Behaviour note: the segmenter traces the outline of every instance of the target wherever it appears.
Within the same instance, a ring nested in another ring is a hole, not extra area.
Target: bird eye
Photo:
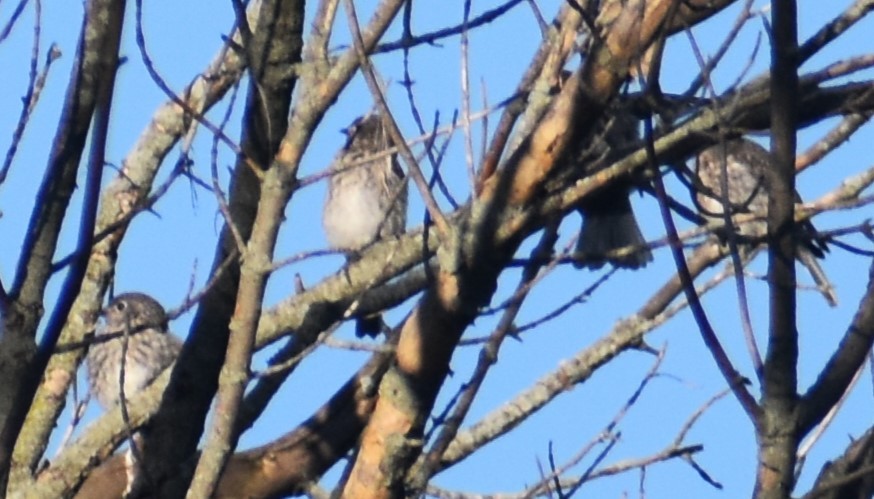
[[[123,301],[119,301],[114,305],[117,310],[120,311],[124,311],[126,307],[126,303]]]

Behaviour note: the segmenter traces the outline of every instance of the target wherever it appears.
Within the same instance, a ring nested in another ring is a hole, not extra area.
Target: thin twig
[[[414,156],[409,149],[388,107],[368,55],[365,50],[363,41],[354,5],[351,0],[344,0],[348,22],[361,69],[376,103],[381,113],[382,119],[393,142],[400,147],[400,154],[407,166],[409,175],[418,189],[426,207],[442,238],[448,238],[450,230],[449,225],[432,194]]]

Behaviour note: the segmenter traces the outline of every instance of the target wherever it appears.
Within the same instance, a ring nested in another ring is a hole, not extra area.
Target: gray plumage
[[[393,144],[378,113],[373,112],[358,119],[346,130],[347,142],[337,158],[331,166],[327,195],[323,211],[323,225],[329,244],[334,248],[346,250],[347,258],[351,261],[358,259],[360,251],[366,246],[382,238],[398,235],[404,232],[406,224],[407,202],[407,187],[404,174],[398,163],[395,153],[385,153]],[[359,318],[357,325],[357,334],[375,336],[381,328],[381,318],[377,315]]]
[[[90,346],[87,356],[87,367],[91,393],[103,407],[109,409],[120,401],[120,383],[123,364],[125,401],[131,398],[150,383],[177,358],[182,346],[182,341],[168,332],[168,319],[162,306],[150,296],[140,293],[127,293],[116,296],[102,312],[104,323],[97,328],[94,343]],[[127,349],[122,364],[122,352],[126,335]]]
[[[766,172],[770,165],[770,153],[756,142],[745,139],[734,139],[710,147],[699,153],[696,163],[696,174],[702,187],[696,193],[696,200],[701,216],[712,219],[722,219],[726,200],[730,214],[747,213],[767,214],[769,193]],[[817,260],[823,257],[828,247],[818,238],[816,230],[808,220],[796,225],[798,244],[795,257],[807,268],[818,288],[830,305],[835,307],[837,299],[834,289]],[[741,224],[733,229],[741,236],[758,238],[767,234],[767,221],[763,219]],[[726,173],[727,199],[722,193],[722,172],[724,168]],[[799,203],[801,199],[796,192],[796,198]]]
[[[643,267],[654,258],[640,230],[630,202],[629,196],[633,187],[633,181],[630,177],[617,179],[585,198],[579,207],[583,220],[575,251],[576,260],[574,266],[598,269],[608,262],[617,267],[635,269]],[[622,158],[639,139],[638,120],[624,106],[616,105],[607,114],[607,120],[591,142],[580,151],[572,152],[572,158],[586,175],[590,175]],[[617,253],[621,248],[627,251]]]

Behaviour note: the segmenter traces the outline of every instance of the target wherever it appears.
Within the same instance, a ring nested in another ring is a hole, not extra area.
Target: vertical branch
[[[472,191],[475,189],[475,170],[473,150],[473,142],[471,130],[469,60],[469,47],[468,24],[470,13],[471,4],[470,0],[464,1],[461,40],[460,44],[461,52],[461,66],[460,70],[461,82],[462,106],[462,127],[464,131],[464,136],[465,158],[467,165],[469,179]]]
[[[271,153],[271,166],[260,178],[260,194],[252,223],[252,234],[247,244],[244,267],[240,269],[239,288],[224,290],[233,297],[226,301],[213,300],[209,308],[202,306],[196,319],[193,334],[200,339],[195,345],[189,342],[179,362],[185,371],[178,379],[185,379],[186,375],[199,377],[196,407],[192,407],[190,388],[174,381],[168,389],[168,397],[172,399],[158,414],[154,423],[162,428],[164,435],[152,438],[158,449],[152,462],[146,463],[160,468],[162,481],[177,472],[177,465],[192,454],[203,427],[203,420],[217,385],[215,374],[222,362],[222,358],[203,359],[204,355],[196,349],[206,346],[214,354],[216,333],[207,324],[217,322],[212,312],[217,312],[224,322],[219,321],[222,343],[228,341],[230,320],[233,341],[227,347],[230,363],[218,383],[226,391],[220,404],[234,413],[223,413],[220,431],[225,435],[216,437],[210,446],[211,457],[205,457],[202,474],[198,490],[204,492],[214,487],[215,466],[222,466],[232,445],[223,443],[234,441],[233,428],[237,402],[241,393],[239,376],[245,351],[251,349],[249,334],[253,334],[259,318],[264,286],[273,266],[271,260],[280,223],[285,217],[285,209],[297,184],[296,174],[299,163],[317,125],[358,68],[359,57],[353,47],[336,59],[327,72],[304,72],[298,96],[299,105],[283,125],[287,127],[275,151]],[[361,35],[365,51],[369,51],[383,35],[399,10],[403,0],[383,0],[375,10],[370,22]],[[179,487],[187,483],[188,474],[166,484],[164,492],[180,494]],[[179,411],[194,412],[198,417],[184,422],[189,431],[180,430]],[[188,363],[189,359],[209,363],[214,369],[207,373],[198,372],[198,362]],[[287,76],[294,74],[289,68],[273,64],[273,59],[268,59],[269,65]],[[279,36],[285,34],[281,29],[275,32],[264,30],[263,36]],[[289,2],[274,2],[284,10]],[[326,34],[321,31],[313,34],[320,40]],[[175,437],[185,439],[185,445],[181,447]],[[303,23],[302,2],[301,13],[295,22]],[[335,15],[332,10],[319,12],[329,16]]]
[[[161,163],[183,133],[187,130],[182,109],[171,101],[159,107],[131,150],[125,157],[122,170],[104,189],[96,219],[95,240],[90,250],[90,256],[86,274],[60,337],[59,344],[69,345],[81,343],[93,329],[93,323],[100,307],[100,301],[112,278],[119,247],[132,218],[154,204],[173,182],[174,173],[152,192],[155,176]],[[34,470],[40,460],[46,444],[66,401],[66,393],[76,378],[75,373],[85,352],[84,348],[69,348],[53,353],[46,371],[53,375],[45,377],[34,398],[41,403],[32,405],[16,442],[13,459],[18,466]],[[216,103],[231,84],[239,78],[242,62],[232,51],[221,50],[213,62],[183,93],[187,98],[187,104],[200,112]]]
[[[61,335],[80,290],[88,266],[90,251],[94,241],[98,205],[106,152],[106,143],[109,131],[112,101],[119,57],[118,53],[124,10],[123,3],[113,14],[113,18],[109,25],[109,39],[102,52],[99,86],[92,130],[83,204],[78,227],[77,243],[72,264],[65,278],[61,293],[46,326],[35,358],[21,388],[20,409],[26,414],[33,401],[42,377]],[[32,470],[30,464],[13,462],[11,486],[16,487],[15,466],[25,465],[19,471],[17,479],[28,481]],[[44,449],[47,439],[41,442]],[[23,423],[23,419],[18,426],[19,431]],[[14,427],[9,425],[9,432]]]
[[[125,2],[95,0],[88,3],[80,37],[76,60],[65,100],[64,108],[46,172],[36,200],[11,293],[12,301],[4,317],[4,353],[13,355],[26,344],[31,346],[42,312],[44,291],[52,271],[51,262],[69,202],[75,187],[78,168],[95,107],[100,104],[102,117],[96,124],[85,204],[81,215],[87,220],[80,232],[79,249],[90,248],[101,171],[103,167],[103,148],[109,113],[109,103],[118,57],[118,50]],[[7,474],[13,447],[49,358],[80,286],[87,261],[80,257],[71,271],[49,325],[41,348],[36,357],[26,356],[5,364],[0,373],[4,382],[0,397],[8,406],[2,408],[3,427],[0,436],[0,474]]]
[[[758,425],[759,463],[756,485],[756,498],[787,498],[793,487],[796,452],[799,439],[796,417],[798,341],[796,326],[796,295],[795,264],[796,240],[794,226],[796,122],[796,113],[798,98],[796,6],[794,0],[778,0],[773,3],[772,18],[771,109],[772,136],[771,141],[772,169],[765,173],[770,195],[768,206],[768,242],[770,297],[770,315],[769,338],[764,368],[761,424]]]
[[[181,425],[172,414],[162,412],[159,421],[167,432],[184,431],[185,444],[175,449],[180,440],[157,437],[146,443],[147,457],[158,467],[169,454],[180,460],[194,450],[204,417],[218,383],[219,391],[213,428],[195,472],[190,493],[197,497],[212,496],[223,467],[239,436],[233,430],[242,394],[248,380],[248,369],[254,342],[254,331],[260,314],[263,285],[269,275],[268,267],[281,217],[277,217],[271,224],[262,224],[262,230],[273,233],[244,249],[246,256],[253,255],[242,266],[234,265],[206,295],[195,319],[193,348],[210,355],[199,363],[181,362],[183,369],[196,375],[201,389],[182,397],[197,415]],[[303,2],[264,1],[261,6],[256,28],[248,38],[245,52],[251,75],[245,113],[243,118],[242,153],[238,156],[232,179],[229,211],[230,217],[223,230],[213,264],[214,271],[238,249],[234,234],[251,244],[257,225],[256,218],[263,195],[275,183],[269,182],[262,184],[260,178],[265,176],[263,166],[271,163],[288,128],[287,116],[296,79],[292,78],[289,68],[301,60],[302,42]],[[283,183],[284,188],[276,191],[273,207],[284,204],[290,195],[290,183]],[[238,9],[238,25],[245,26],[247,21],[242,9]],[[167,467],[154,476],[162,476],[171,468]],[[253,167],[248,158],[261,167]],[[245,288],[245,300],[239,297]]]

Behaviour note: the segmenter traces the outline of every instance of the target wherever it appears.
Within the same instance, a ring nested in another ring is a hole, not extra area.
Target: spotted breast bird
[[[115,297],[102,312],[104,323],[97,328],[94,343],[90,346],[86,360],[91,393],[105,409],[111,408],[121,400],[123,387],[124,399],[128,400],[148,385],[165,369],[175,361],[182,347],[182,341],[168,331],[168,319],[163,307],[153,298],[143,293],[125,293]]]
[[[763,218],[731,228],[739,235],[749,238],[760,238],[767,234],[767,223],[765,219],[768,210],[769,192],[766,170],[772,166],[769,152],[756,142],[743,138],[729,140],[707,148],[697,155],[696,172],[700,185],[695,195],[699,211],[704,218],[722,220],[726,210],[733,215],[741,213],[760,214]],[[823,257],[828,249],[809,220],[796,224],[797,237],[796,258],[807,268],[819,290],[831,306],[837,306],[836,292],[816,259]],[[722,185],[727,187],[727,196],[723,194]],[[800,197],[796,192],[796,200],[800,203]],[[726,176],[723,185],[723,171]]]

